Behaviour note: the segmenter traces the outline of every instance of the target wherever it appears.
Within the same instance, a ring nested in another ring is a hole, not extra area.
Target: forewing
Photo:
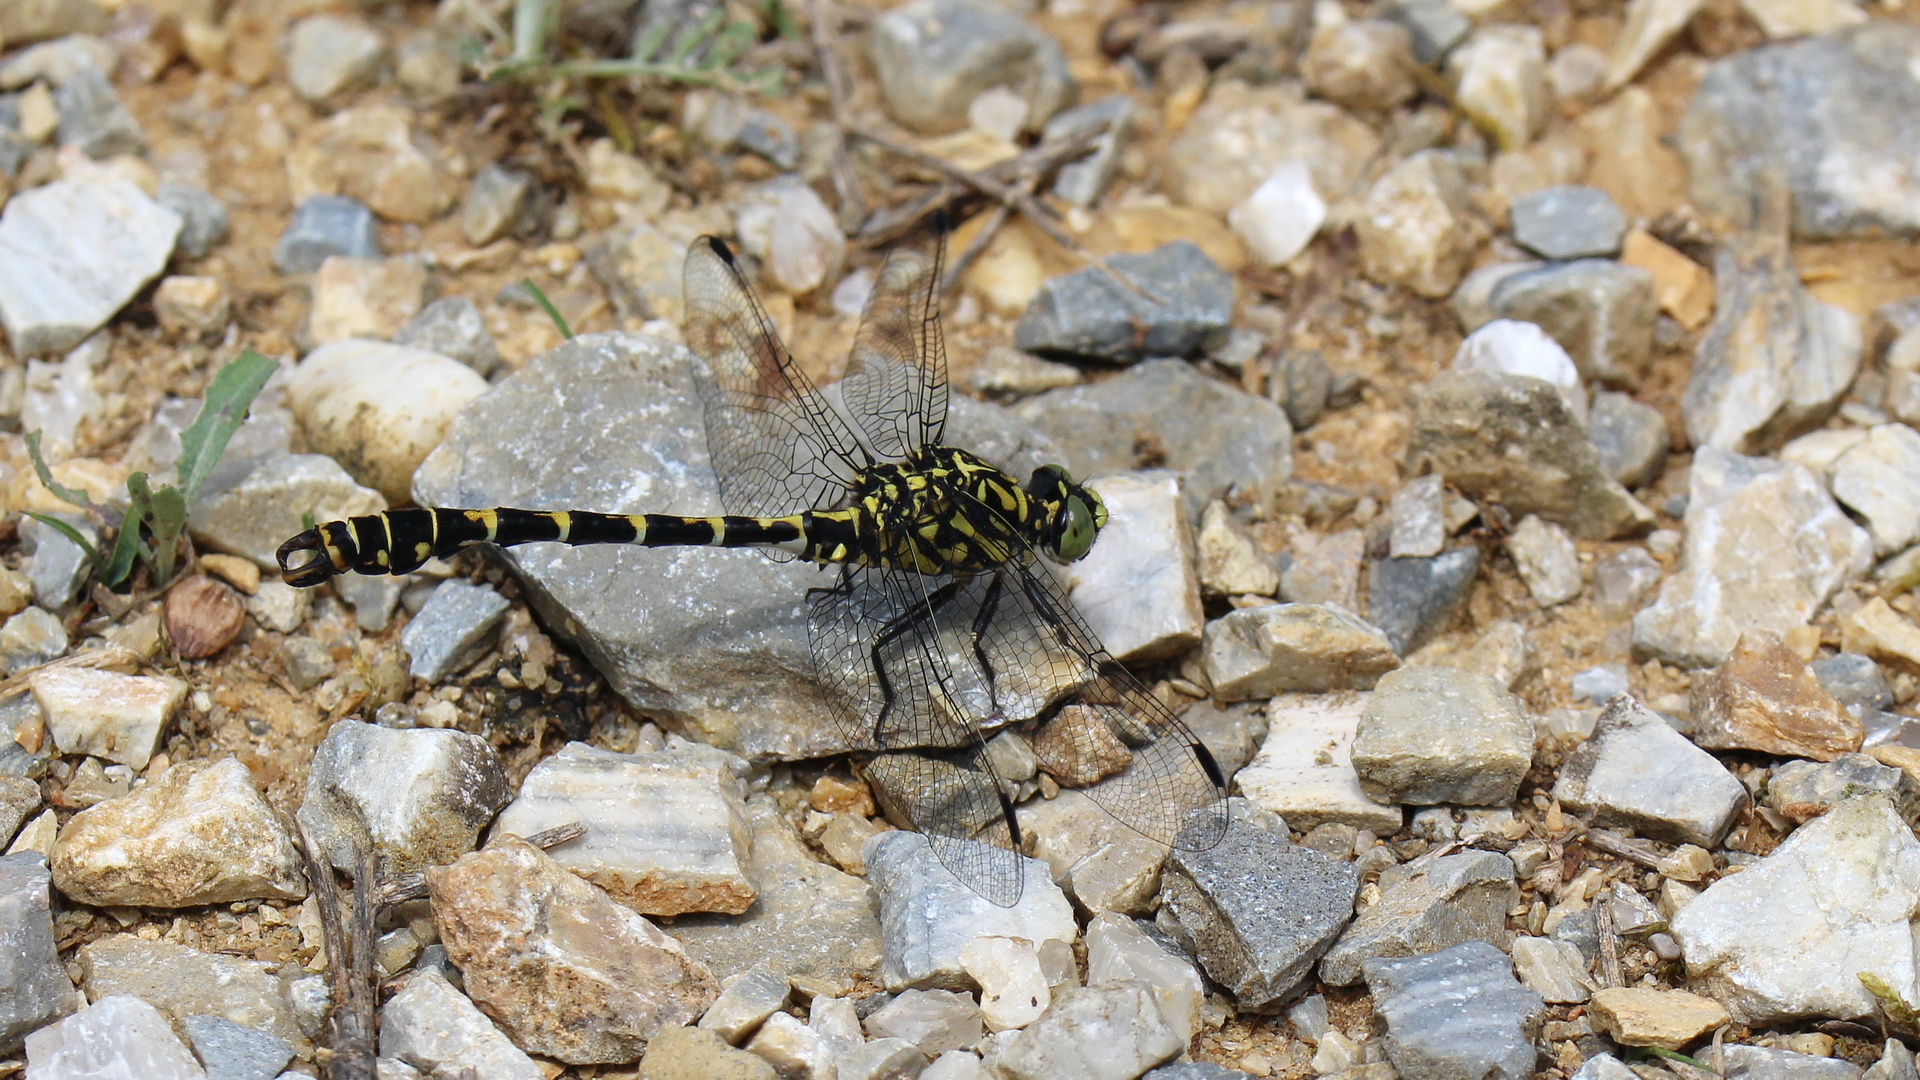
[[[842,498],[860,466],[861,453],[853,432],[825,401],[783,346],[724,242],[703,236],[691,245],[684,265],[685,341],[707,363],[710,378],[702,381],[708,448],[727,512],[750,515],[781,515],[831,506]]]
[[[940,443],[948,404],[946,357],[940,315],[946,229],[941,228],[917,246],[899,246],[890,252],[878,275],[851,350],[848,366],[840,384],[843,401],[877,456],[897,460],[921,446]]]
[[[896,814],[927,837],[934,856],[963,883],[990,902],[1011,908],[1021,898],[1023,871],[1021,856],[1012,848],[1013,836],[1005,818],[997,780],[979,751],[939,756],[907,752],[881,754],[867,763],[866,775]]]

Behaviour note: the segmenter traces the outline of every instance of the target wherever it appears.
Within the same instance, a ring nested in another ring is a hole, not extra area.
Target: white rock
[[[493,1080],[545,1080],[545,1074],[528,1055],[517,1048],[473,1003],[437,973],[414,974],[381,1010],[380,1055],[398,1059],[431,1076],[481,1076]]]
[[[313,756],[298,820],[336,866],[351,866],[354,837],[369,839],[382,873],[403,873],[449,862],[473,849],[479,832],[511,796],[497,754],[485,740],[464,732],[440,729],[388,729],[349,719],[335,723]]]
[[[889,989],[923,988],[964,989],[970,981],[961,964],[962,950],[977,937],[988,935],[1024,938],[1039,945],[1052,938],[1071,944],[1079,931],[1069,903],[1049,874],[1047,864],[1034,859],[1022,859],[1022,891],[1016,905],[1002,908],[971,890],[938,862],[923,834],[894,830],[869,839],[864,852],[869,878],[879,895],[882,948],[881,974]]]
[[[181,762],[126,796],[84,809],[66,824],[52,853],[51,868],[56,886],[68,897],[95,906],[185,907],[252,899],[299,899],[307,894],[303,859],[285,820],[264,800],[247,768],[235,758]]]
[[[1304,164],[1296,160],[1281,162],[1255,190],[1227,213],[1228,224],[1247,244],[1254,257],[1264,263],[1275,266],[1287,263],[1304,251],[1327,217],[1327,204],[1314,188],[1311,175]]]
[[[1596,825],[1626,825],[1649,837],[1675,843],[1690,843],[1711,847],[1725,837],[1747,796],[1746,789],[1718,760],[1673,729],[1664,719],[1625,694],[1615,697],[1599,716],[1592,738],[1580,744],[1564,761],[1551,795],[1576,812],[1593,811]]]
[[[1391,529],[1389,536],[1389,552],[1392,557],[1430,558],[1441,553],[1450,534],[1446,512],[1447,495],[1442,477],[1437,474],[1426,474],[1409,480],[1395,491],[1389,502]]]
[[[846,240],[832,212],[811,186],[793,177],[781,177],[750,190],[740,199],[736,213],[736,230],[744,248],[763,263],[768,279],[779,289],[797,296],[811,292],[829,281],[836,280],[846,253]]]
[[[188,691],[188,683],[168,676],[136,676],[102,669],[71,666],[41,669],[29,677],[29,685],[47,720],[48,729],[61,753],[83,753],[144,770],[165,727]]]
[[[752,839],[744,803],[746,762],[729,753],[691,742],[651,754],[625,755],[574,741],[533,768],[513,801],[497,817],[492,832],[526,836],[575,821],[587,827],[583,836],[548,853],[555,861],[606,890],[614,899],[645,915],[675,915],[703,911],[741,914],[753,903],[757,893],[744,868]]]
[[[425,306],[429,277],[423,260],[409,256],[386,258],[333,255],[326,258],[315,273],[311,285],[311,301],[304,340],[308,345],[321,346],[353,339],[386,341],[396,336]]]
[[[255,592],[245,600],[246,610],[261,626],[283,634],[292,633],[304,624],[311,611],[313,590],[296,588],[276,580],[263,580]]]
[[[1275,604],[1232,611],[1207,625],[1201,654],[1207,675],[1218,701],[1235,701],[1262,698],[1289,691],[1321,692],[1350,689],[1370,689],[1378,677],[1400,664],[1385,634],[1340,607],[1309,604]]]
[[[1821,429],[1796,438],[1782,446],[1775,456],[1781,460],[1800,465],[1820,475],[1826,475],[1833,464],[1848,451],[1866,439],[1868,431],[1857,428]]]
[[[1543,35],[1537,27],[1511,24],[1484,25],[1447,57],[1447,71],[1455,90],[1457,106],[1491,129],[1502,150],[1525,147],[1548,121],[1552,105],[1545,79],[1546,57]]]
[[[1443,151],[1425,150],[1406,158],[1372,185],[1364,197],[1355,226],[1364,274],[1378,283],[1403,286],[1425,297],[1448,296],[1462,278],[1477,242],[1477,227],[1467,200],[1467,186],[1458,164]]]
[[[1877,555],[1885,557],[1920,540],[1920,433],[1900,422],[1873,426],[1863,440],[1834,459],[1830,472],[1830,486],[1835,498],[1864,518]]]
[[[1228,596],[1251,594],[1271,597],[1279,589],[1280,575],[1275,562],[1262,551],[1253,539],[1237,522],[1223,501],[1214,500],[1204,509],[1197,541],[1199,577],[1204,590],[1211,595]]]
[[[164,269],[182,225],[181,215],[156,203],[131,182],[120,180],[60,180],[14,195],[0,215],[0,317],[16,356],[69,350],[102,325]]]
[[[1543,607],[1551,607],[1568,601],[1580,594],[1583,583],[1577,547],[1570,534],[1561,526],[1547,522],[1535,515],[1527,515],[1506,540],[1507,549],[1535,601]]]
[[[1010,1080],[1052,1080],[1071,1075],[1082,1080],[1130,1080],[1178,1053],[1186,1046],[1172,1026],[1161,1016],[1151,988],[1142,982],[1132,982],[1068,990],[1045,1017],[997,1047],[989,1065]]]
[[[26,1036],[27,1072],[31,1080],[105,1080],[122,1077],[143,1080],[204,1080],[207,1075],[158,1009],[136,997],[112,994],[70,1016]]]
[[[1770,39],[1781,39],[1828,33],[1869,21],[1867,13],[1850,0],[1741,0],[1741,8],[1753,17]]]
[[[1195,561],[1195,543],[1183,503],[1181,479],[1171,472],[1148,472],[1107,476],[1089,483],[1109,509],[1109,522],[1087,557],[1065,569],[1072,600],[1109,652],[1124,660],[1154,659],[1183,653],[1197,643],[1205,622]]]
[[[744,1048],[771,1064],[780,1076],[789,1080],[837,1080],[836,1060],[838,1047],[819,1032],[786,1012],[777,1012],[770,1015]]]
[[[1086,933],[1087,986],[1094,987],[1137,980],[1151,987],[1161,1014],[1183,1039],[1190,1040],[1201,1024],[1201,1008],[1205,995],[1203,980],[1191,962],[1172,953],[1151,939],[1132,919],[1104,912],[1089,923]]]
[[[1034,941],[1024,938],[983,934],[967,943],[959,953],[960,966],[981,988],[980,1014],[989,1030],[998,1031],[1024,1027],[1040,1017],[1051,1003],[1051,991],[1042,969]]]
[[[723,989],[698,1022],[700,1028],[712,1031],[736,1045],[775,1012],[785,1007],[790,999],[791,988],[788,979],[767,968],[757,966],[726,981]]]
[[[288,381],[288,402],[313,448],[347,464],[354,477],[396,502],[409,502],[412,473],[445,435],[460,407],[488,391],[487,381],[466,365],[438,354],[377,341],[347,340],[321,346],[305,356]]]
[[[1521,936],[1514,939],[1510,949],[1516,971],[1523,984],[1549,1003],[1564,1004],[1584,1002],[1591,996],[1593,985],[1588,975],[1586,962],[1577,944],[1571,941],[1546,938]]]
[[[59,826],[56,812],[49,808],[21,827],[4,854],[12,855],[30,851],[39,853],[44,856],[50,856],[55,847]]]
[[[1304,162],[1313,175],[1314,189],[1337,201],[1357,183],[1379,150],[1380,138],[1364,122],[1329,102],[1308,100],[1298,86],[1282,82],[1254,87],[1236,79],[1214,81],[1206,97],[1163,156],[1165,191],[1179,203],[1225,215],[1270,177],[1276,168],[1287,161]]]
[[[1588,417],[1589,399],[1576,365],[1565,349],[1536,324],[1508,319],[1495,319],[1472,332],[1462,343],[1453,360],[1453,370],[1476,370],[1530,376],[1552,384],[1575,416],[1584,424]]]
[[[1686,26],[1704,5],[1705,0],[1630,0],[1626,10],[1626,22],[1613,43],[1601,89],[1609,93],[1630,82],[1646,63]]]
[[[1673,917],[1671,932],[1682,944],[1690,976],[1745,1025],[1768,1025],[1805,1017],[1855,1018],[1876,1015],[1881,1005],[1863,983],[1863,975],[1877,978],[1903,1001],[1920,1000],[1911,914],[1920,906],[1920,843],[1884,797],[1852,798],[1792,833],[1769,857],[1713,884]]]
[[[980,1009],[970,994],[937,990],[906,990],[865,1018],[865,1029],[871,1037],[902,1039],[917,1046],[922,1053],[933,1057],[977,1043],[984,1033]]]
[[[968,1051],[956,1049],[939,1055],[919,1075],[918,1080],[984,1080],[986,1075],[980,1058]]]
[[[1399,806],[1381,806],[1366,797],[1352,764],[1351,749],[1367,699],[1365,693],[1335,697],[1302,695],[1276,698],[1268,704],[1269,733],[1252,762],[1235,776],[1243,795],[1259,806],[1282,816],[1292,828],[1309,829],[1326,822],[1348,824],[1385,836],[1398,832],[1404,820]]]
[[[378,30],[360,20],[329,14],[320,14],[299,20],[288,33],[286,46],[288,79],[295,92],[306,101],[318,103],[346,90],[373,83],[387,54],[386,43]]]

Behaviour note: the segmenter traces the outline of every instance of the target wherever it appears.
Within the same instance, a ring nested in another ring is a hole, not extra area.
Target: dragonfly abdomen
[[[509,508],[479,509],[419,508],[390,511],[324,523],[289,540],[277,553],[284,580],[295,586],[314,586],[339,573],[406,574],[435,557],[447,557],[481,543],[509,546],[538,542],[557,542],[572,545],[623,544],[653,547],[682,546],[771,547],[811,557],[809,535],[834,529],[808,529],[810,514],[773,518],[735,516],[693,517],[652,514],[620,515],[581,511],[538,511]],[[306,563],[293,562],[300,552],[318,553]]]

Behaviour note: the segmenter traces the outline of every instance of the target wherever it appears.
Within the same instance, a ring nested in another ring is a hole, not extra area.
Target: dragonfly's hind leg
[[[883,749],[882,734],[896,699],[895,691],[881,658],[882,650],[906,633],[921,620],[936,620],[940,611],[957,595],[962,582],[954,581],[942,586],[926,597],[925,605],[915,605],[890,619],[876,635],[869,649],[870,662],[882,695],[881,709],[875,719],[872,735],[876,745]],[[850,592],[852,583],[849,579],[842,584]]]

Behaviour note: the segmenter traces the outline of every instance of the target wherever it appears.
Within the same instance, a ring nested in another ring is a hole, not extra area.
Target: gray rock
[[[205,1015],[190,1015],[179,1021],[194,1052],[205,1068],[207,1080],[273,1080],[293,1057],[294,1047],[287,1041],[261,1031],[238,1024],[219,1016]]]
[[[39,811],[43,803],[38,783],[20,776],[0,775],[0,849],[4,849],[12,840],[22,825]]]
[[[369,841],[382,873],[403,873],[449,862],[473,848],[481,830],[512,797],[498,755],[484,739],[446,728],[397,730],[344,719],[330,729],[310,764],[305,796],[298,814],[300,824],[336,866],[351,870],[355,865],[354,842]]]
[[[1810,667],[1824,690],[1844,706],[1861,709],[1887,710],[1893,707],[1895,699],[1887,678],[1872,658],[1856,653],[1841,652],[1833,656],[1813,660]]]
[[[1650,272],[1604,259],[1583,259],[1531,268],[1522,267],[1498,277],[1486,299],[1488,315],[1535,323],[1564,348],[1584,377],[1618,385],[1636,382],[1641,378],[1651,352],[1658,311]]]
[[[617,691],[643,712],[671,721],[692,737],[752,759],[807,759],[848,749],[838,697],[821,686],[807,636],[807,590],[832,585],[835,573],[796,561],[777,564],[756,551],[535,544],[506,550],[500,556],[519,576],[544,625],[564,629]],[[657,338],[613,334],[582,336],[531,362],[462,410],[446,437],[414,475],[414,494],[422,505],[584,507],[607,512],[716,513],[722,503],[708,464],[692,354]],[[1024,475],[1054,455],[1002,410],[956,398],[947,425],[948,438]]]
[[[1176,1062],[1152,1070],[1144,1074],[1140,1080],[1252,1080],[1253,1074],[1208,1062]]]
[[[349,91],[374,85],[389,54],[386,42],[379,30],[359,19],[330,14],[315,14],[299,20],[288,31],[286,48],[287,80],[297,95],[308,102],[319,103]]]
[[[1576,545],[1564,528],[1528,514],[1515,528],[1506,543],[1507,550],[1535,602],[1544,608],[1564,603],[1578,596],[1583,586],[1582,570]]]
[[[1363,910],[1320,961],[1319,975],[1331,985],[1351,985],[1362,980],[1362,963],[1378,958],[1406,957],[1432,952],[1466,941],[1483,941],[1505,950],[1513,936],[1506,928],[1506,913],[1519,898],[1512,861],[1494,852],[1470,851],[1435,859],[1389,885],[1383,884],[1380,901]]]
[[[107,31],[105,12],[100,6],[86,3],[53,5],[36,11],[25,5],[8,9],[7,40],[18,45],[38,40],[42,43],[14,51],[0,67],[0,89],[19,90],[40,80],[55,88],[65,84],[82,68],[91,67],[104,72],[113,71],[120,57],[115,44],[100,36]],[[45,25],[29,30],[12,21],[25,14],[28,20],[48,16],[65,26]]]
[[[1536,937],[1518,937],[1511,942],[1511,954],[1516,971],[1522,983],[1550,1004],[1570,1004],[1588,1001],[1594,988],[1586,961],[1579,947],[1572,942]]]
[[[765,968],[752,968],[730,979],[697,1023],[701,1029],[713,1032],[728,1042],[738,1045],[772,1014],[786,1007],[792,995],[788,979]]]
[[[1622,619],[1633,614],[1643,600],[1659,582],[1664,571],[1660,564],[1643,548],[1629,546],[1595,563],[1593,577],[1593,600],[1601,613],[1610,619]]]
[[[1597,721],[1591,738],[1577,746],[1564,762],[1551,794],[1565,805],[1579,812],[1595,811],[1595,825],[1626,825],[1653,839],[1712,848],[1726,835],[1747,796],[1746,788],[1711,755],[1695,746],[1660,717],[1626,694],[1610,701]]]
[[[1920,115],[1920,88],[1909,75],[1909,65],[1920,56],[1920,27],[1875,20],[1852,29],[1743,50],[1709,67],[1679,128],[1678,148],[1687,161],[1694,205],[1706,214],[1730,219],[1738,226],[1787,225],[1783,214],[1790,203],[1793,233],[1804,238],[1828,238],[1889,232],[1909,235],[1920,228],[1920,166],[1900,149],[1914,144]]]
[[[863,852],[869,878],[879,898],[883,957],[880,971],[888,989],[967,989],[971,984],[960,963],[961,949],[978,936],[993,935],[1024,938],[1037,944],[1051,939],[1070,944],[1079,935],[1070,904],[1051,876],[1046,863],[1037,859],[1023,859],[1024,881],[1019,901],[1012,907],[1000,907],[976,893],[938,862],[924,835],[894,829],[869,839]]]
[[[1271,1013],[1298,996],[1311,974],[1313,966],[1351,920],[1360,880],[1352,865],[1288,842],[1284,837],[1236,818],[1222,842],[1205,852],[1174,849],[1162,874],[1162,906],[1194,945],[1197,957],[1209,976],[1232,991],[1242,1011]]]
[[[61,148],[75,148],[96,160],[122,155],[140,155],[146,152],[146,140],[138,122],[116,93],[107,75],[99,68],[83,65],[54,93],[59,118],[57,138]]]
[[[1747,1045],[1730,1045],[1722,1048],[1726,1076],[1731,1080],[1858,1080],[1864,1070],[1845,1059],[1810,1055],[1776,1048]]]
[[[160,1011],[147,1002],[125,994],[97,998],[93,1005],[27,1036],[26,1050],[36,1078],[51,1078],[111,1076],[137,1076],[145,1080],[201,1080],[206,1075]]]
[[[878,982],[882,954],[881,931],[869,884],[819,861],[769,798],[758,794],[747,801],[748,814],[754,829],[749,875],[759,891],[756,903],[741,916],[689,915],[676,919],[669,931],[722,980],[759,967],[786,978],[809,994],[845,994],[860,980]]]
[[[922,134],[938,134],[966,127],[970,104],[983,92],[998,85],[1012,88],[1028,105],[1028,125],[1035,128],[1069,103],[1078,91],[1060,46],[1045,34],[1002,8],[959,0],[918,0],[886,13],[874,23],[867,45],[884,104],[895,119]]]
[[[1391,523],[1388,554],[1397,558],[1413,557],[1429,558],[1440,554],[1451,532],[1446,517],[1447,494],[1441,476],[1428,474],[1408,481],[1393,494],[1388,507]]]
[[[1321,994],[1314,994],[1303,999],[1288,1009],[1286,1015],[1295,1035],[1304,1040],[1317,1046],[1333,1028],[1326,997]]]
[[[1538,514],[1592,540],[1616,537],[1650,528],[1654,515],[1604,472],[1592,443],[1555,388],[1542,380],[1521,376],[1469,371],[1444,373],[1414,391],[1414,408],[1407,457],[1410,469],[1439,473],[1468,497],[1500,503],[1515,515]]]
[[[752,835],[745,808],[745,761],[724,751],[676,740],[677,746],[650,754],[622,754],[573,741],[532,769],[513,802],[500,812],[493,831],[524,837],[576,821],[588,829],[585,835],[552,851],[549,857],[605,890],[612,898],[644,914],[673,916],[700,911],[744,913],[757,895],[745,868]]]
[[[1914,1054],[1898,1038],[1888,1038],[1881,1059],[1865,1070],[1865,1080],[1915,1080],[1920,1074],[1916,1067]]]
[[[1224,338],[1233,316],[1233,280],[1196,246],[1186,241],[1173,241],[1145,254],[1115,254],[1107,263],[1156,298],[1152,300],[1124,286],[1095,266],[1045,281],[1015,327],[1015,346],[1029,352],[1094,357],[1127,364],[1148,357],[1183,357],[1198,354]]]
[[[1309,349],[1287,349],[1269,378],[1269,395],[1282,405],[1295,430],[1305,430],[1313,426],[1331,404],[1336,376],[1320,351]]]
[[[748,111],[742,124],[733,137],[734,144],[769,161],[782,170],[791,171],[798,167],[800,156],[799,137],[783,119],[767,111],[755,109]]]
[[[1182,360],[1147,361],[1122,374],[1094,385],[1072,387],[1043,393],[1013,406],[1011,414],[1033,426],[1060,447],[1069,470],[1080,478],[1135,468],[1143,445],[1157,449],[1161,466],[1189,473],[1186,494],[1193,516],[1210,500],[1232,486],[1270,499],[1291,473],[1291,427],[1278,405],[1206,376]]]
[[[44,856],[37,852],[22,852],[0,858],[0,985],[8,991],[0,997],[0,1048],[12,1051],[27,1034],[73,1011],[81,1002],[58,957],[50,908],[50,877]]]
[[[1690,472],[1683,553],[1679,569],[1663,582],[1656,601],[1633,617],[1634,652],[1686,667],[1714,666],[1726,661],[1743,630],[1768,630],[1781,635],[1806,624],[1839,587],[1865,573],[1872,557],[1869,535],[1846,517],[1812,472],[1799,465],[1703,447],[1695,452]]]
[[[1453,621],[1468,596],[1478,568],[1479,548],[1464,546],[1431,558],[1390,558],[1372,560],[1368,565],[1367,622],[1381,630],[1400,656],[1408,655]]]
[[[1376,1014],[1386,1023],[1386,1054],[1401,1075],[1441,1080],[1522,1080],[1535,1074],[1536,1051],[1532,1041],[1546,1010],[1541,998],[1515,981],[1508,958],[1498,949],[1481,941],[1469,941],[1434,953],[1406,959],[1367,961],[1365,977],[1374,998]]]
[[[439,682],[475,661],[492,644],[493,632],[511,604],[491,587],[450,579],[441,583],[402,634],[401,641],[410,658],[410,674],[431,683]]]
[[[305,274],[314,272],[330,256],[373,258],[380,255],[375,218],[366,205],[351,197],[336,195],[310,195],[296,206],[273,250],[274,265],[282,274]]]
[[[296,999],[308,989],[296,980],[284,980],[274,973],[274,965],[158,941],[147,941],[128,935],[110,935],[82,945],[77,952],[82,987],[93,1002],[117,993],[134,996],[157,1007],[176,1023],[195,1015],[216,1016],[286,1041],[298,1048],[306,1046],[311,1031],[302,1029],[303,1016]]]
[[[527,209],[535,190],[535,178],[529,173],[493,162],[487,164],[474,176],[460,211],[460,228],[468,243],[477,247],[489,244],[505,235],[515,227]]]
[[[1134,120],[1139,108],[1125,94],[1118,94],[1057,113],[1042,129],[1042,141],[1065,137],[1070,133],[1094,124],[1106,124],[1106,130],[1093,142],[1086,156],[1060,167],[1053,185],[1053,195],[1073,205],[1091,207],[1103,195],[1119,168],[1121,151],[1131,140]]]
[[[1514,242],[1547,259],[1566,260],[1618,254],[1627,224],[1625,215],[1604,190],[1583,185],[1563,184],[1536,190],[1514,200],[1510,208],[1511,230]]]
[[[1575,674],[1569,682],[1570,691],[1576,700],[1602,705],[1629,689],[1628,673],[1624,664],[1596,665]]]
[[[1907,821],[1920,816],[1920,787],[1902,770],[1884,765],[1866,754],[1852,753],[1824,763],[1801,760],[1784,761],[1773,769],[1769,777],[1763,803],[1796,823],[1803,823],[1830,810],[1844,799],[1867,794],[1879,794],[1889,800]]]
[[[1829,468],[1829,483],[1835,498],[1862,518],[1874,542],[1876,555],[1884,557],[1899,551],[1920,540],[1920,433],[1900,422],[1874,425],[1858,443],[1837,457]]]
[[[375,576],[351,574],[335,578],[331,583],[336,595],[354,610],[356,626],[365,631],[379,632],[387,626],[405,591],[418,582],[413,576]]]
[[[195,541],[207,547],[248,557],[265,566],[275,566],[274,553],[286,538],[304,530],[303,515],[310,513],[315,521],[333,520],[385,510],[386,500],[375,490],[360,486],[336,461],[324,455],[279,452],[236,461],[225,456],[201,488],[189,510],[189,530]],[[342,577],[335,588],[347,583]]]
[[[1449,299],[1449,303],[1463,331],[1470,334],[1499,317],[1491,308],[1491,298],[1494,291],[1505,280],[1523,272],[1540,269],[1547,264],[1537,260],[1493,262],[1475,269],[1463,278]]]
[[[1046,1080],[1069,1075],[1095,1080],[1130,1080],[1184,1050],[1186,1043],[1161,1015],[1148,983],[1132,981],[1096,987],[1073,987],[1062,992],[1041,1018],[995,1048],[989,1067],[1010,1080]]]
[[[1453,47],[1464,41],[1473,28],[1473,21],[1448,0],[1394,0],[1383,9],[1384,15],[1406,27],[1411,32],[1414,56],[1421,64],[1431,66],[1440,62]]]
[[[1694,446],[1719,448],[1745,454],[1763,454],[1818,426],[1831,415],[1858,372],[1862,351],[1862,333],[1858,317],[1815,298],[1800,282],[1787,239],[1764,233],[1735,233],[1725,239],[1714,261],[1716,300],[1713,320],[1699,343],[1681,404],[1687,435]]]
[[[1655,407],[1641,403],[1624,393],[1602,392],[1594,397],[1588,420],[1589,435],[1596,448],[1603,471],[1626,488],[1637,488],[1652,483],[1664,469],[1670,445],[1665,417]]]
[[[836,1060],[836,1074],[844,1080],[895,1080],[893,1078],[915,1076],[927,1063],[927,1057],[911,1044],[899,1039],[882,1038],[872,1040],[839,1054]]]
[[[0,214],[0,318],[16,355],[62,352],[72,348],[101,326],[165,268],[182,223],[179,215],[153,201],[129,180],[58,180],[13,196]]]
[[[1370,689],[1380,676],[1398,666],[1399,660],[1384,633],[1342,609],[1309,604],[1276,604],[1232,611],[1207,625],[1202,647],[1202,659],[1217,701],[1234,701],[1264,698],[1288,691],[1324,692],[1339,689]]]
[[[1491,805],[1511,803],[1532,761],[1534,728],[1525,707],[1494,679],[1449,668],[1402,668],[1381,678],[1363,712],[1352,749],[1354,767],[1367,794],[1380,803]]]
[[[93,570],[86,552],[53,527],[37,519],[24,517],[19,528],[20,542],[30,558],[25,570],[39,608],[56,610],[64,607],[73,600],[80,586]],[[53,515],[69,524],[97,549],[99,545],[99,526],[92,520],[78,513]],[[62,652],[66,636],[63,629],[60,635]],[[50,645],[51,635],[42,635]]]
[[[228,237],[230,224],[228,210],[221,200],[201,188],[175,181],[163,181],[157,187],[154,197],[156,202],[180,215],[183,224],[175,246],[176,253],[190,259],[202,258]]]
[[[484,376],[492,373],[498,366],[500,359],[493,339],[478,308],[472,300],[462,295],[435,300],[424,308],[395,334],[394,343],[441,354],[460,361]]]
[[[588,247],[586,255],[588,267],[607,290],[618,314],[629,319],[665,318],[676,322],[683,317],[682,275],[684,246],[657,226],[647,222],[637,222],[624,227],[611,229]]]
[[[476,1005],[437,974],[413,974],[380,1011],[380,1052],[383,1057],[396,1058],[431,1076],[475,1075],[500,1080],[543,1080],[545,1073],[528,1055],[516,1047]]]
[[[1681,943],[1695,988],[1719,1001],[1741,1023],[1756,1026],[1809,1017],[1860,1017],[1874,1014],[1880,1003],[1864,984],[1870,975],[1907,1001],[1916,991],[1910,914],[1920,902],[1920,842],[1884,797],[1849,799],[1791,834],[1773,853],[1712,884],[1673,916],[1670,932]]]

